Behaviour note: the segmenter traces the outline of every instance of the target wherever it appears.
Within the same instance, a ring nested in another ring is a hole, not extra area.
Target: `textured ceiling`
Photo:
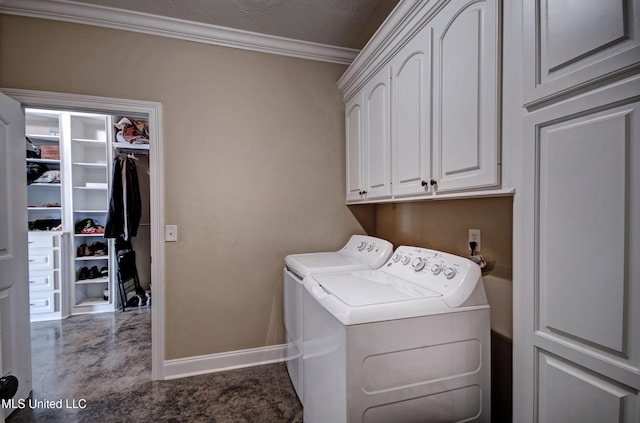
[[[361,49],[371,37],[396,5],[399,0],[134,0],[73,0],[79,2],[140,12],[259,33],[334,46]]]

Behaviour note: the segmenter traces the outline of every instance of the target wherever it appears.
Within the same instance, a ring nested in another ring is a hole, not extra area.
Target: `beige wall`
[[[344,203],[344,154],[343,103],[335,83],[346,67],[102,28],[28,18],[0,15],[0,86],[5,87],[156,101],[163,104],[165,175],[165,221],[179,226],[179,242],[166,244],[166,359],[171,359],[283,343],[281,275],[284,254],[336,249],[353,233],[364,233],[362,228]]]
[[[395,245],[412,245],[444,251],[463,256],[468,255],[468,229],[480,229],[482,249],[480,253],[493,269],[490,275],[510,279],[512,272],[512,197],[498,197],[494,198],[485,198],[427,201],[378,205],[376,212],[376,234],[381,237],[387,239]]]

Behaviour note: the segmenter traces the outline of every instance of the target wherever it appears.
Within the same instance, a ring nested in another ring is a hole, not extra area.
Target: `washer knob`
[[[442,265],[438,264],[434,264],[431,268],[431,273],[432,271],[433,275],[438,275],[442,270]]]
[[[400,261],[401,257],[399,254],[395,254],[392,259],[392,260],[394,260],[392,261],[398,263],[396,262]]]
[[[359,251],[363,251],[366,248],[367,244],[366,242],[362,241],[358,247],[357,247]]]
[[[451,279],[455,277],[456,273],[457,273],[455,268],[446,268],[443,273],[446,278],[447,279]]]
[[[427,263],[426,259],[422,258],[423,257],[419,257],[415,259],[412,264],[413,267],[415,272],[419,272],[424,269]]]
[[[372,252],[375,247],[374,243],[373,245],[372,243],[367,249],[368,252]]]
[[[407,265],[410,261],[410,258],[407,256],[406,256],[402,258],[402,263],[403,265]]]

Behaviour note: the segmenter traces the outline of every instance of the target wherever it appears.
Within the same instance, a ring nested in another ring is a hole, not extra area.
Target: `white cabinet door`
[[[391,193],[390,167],[391,163],[390,152],[390,125],[389,68],[387,66],[365,85],[363,92],[364,118],[364,165],[365,199],[371,199],[389,197]]]
[[[426,27],[397,53],[390,65],[392,74],[392,103],[391,108],[392,130],[392,192],[394,196],[422,194],[429,192],[431,174],[430,121],[431,112],[430,108],[431,46],[430,32]]]
[[[524,37],[525,59],[524,74],[525,103],[529,103],[578,88],[591,81],[597,81],[635,68],[637,73],[640,51],[640,2],[632,0],[588,0],[574,1],[528,0],[524,2]]]
[[[514,339],[519,338],[514,355],[514,421],[531,421],[533,416],[538,416],[537,421],[638,422],[640,407],[640,210],[640,104],[640,77],[636,77],[533,112],[525,120],[526,134],[523,155],[523,187],[518,191],[524,215],[518,223],[521,232],[518,250],[522,260],[518,288],[514,293],[514,303],[524,305],[518,317]]]
[[[437,15],[431,24],[434,32],[433,100],[433,177],[437,183],[436,188],[438,192],[492,187],[499,184],[499,115],[498,87],[499,67],[499,10],[496,0],[479,1],[467,0],[454,0]]]
[[[362,95],[360,92],[345,105],[346,148],[346,191],[347,201],[358,201],[362,199],[362,191],[364,190],[363,171],[362,167],[363,163],[363,118]]]

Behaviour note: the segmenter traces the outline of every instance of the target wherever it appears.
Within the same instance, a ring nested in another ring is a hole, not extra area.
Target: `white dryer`
[[[308,275],[369,269],[374,269],[383,265],[393,252],[393,246],[390,242],[376,237],[361,235],[353,235],[341,250],[333,252],[324,252],[289,255],[285,257],[285,267],[283,273],[284,312],[286,339],[288,348],[287,355],[287,367],[290,378],[300,401],[304,404],[303,392],[302,347],[303,334],[302,281]]]
[[[348,422],[387,423],[490,421],[490,314],[479,267],[468,259],[441,252],[415,247],[401,246],[381,268],[375,270],[307,276],[304,281],[303,302],[304,370],[304,423]]]

